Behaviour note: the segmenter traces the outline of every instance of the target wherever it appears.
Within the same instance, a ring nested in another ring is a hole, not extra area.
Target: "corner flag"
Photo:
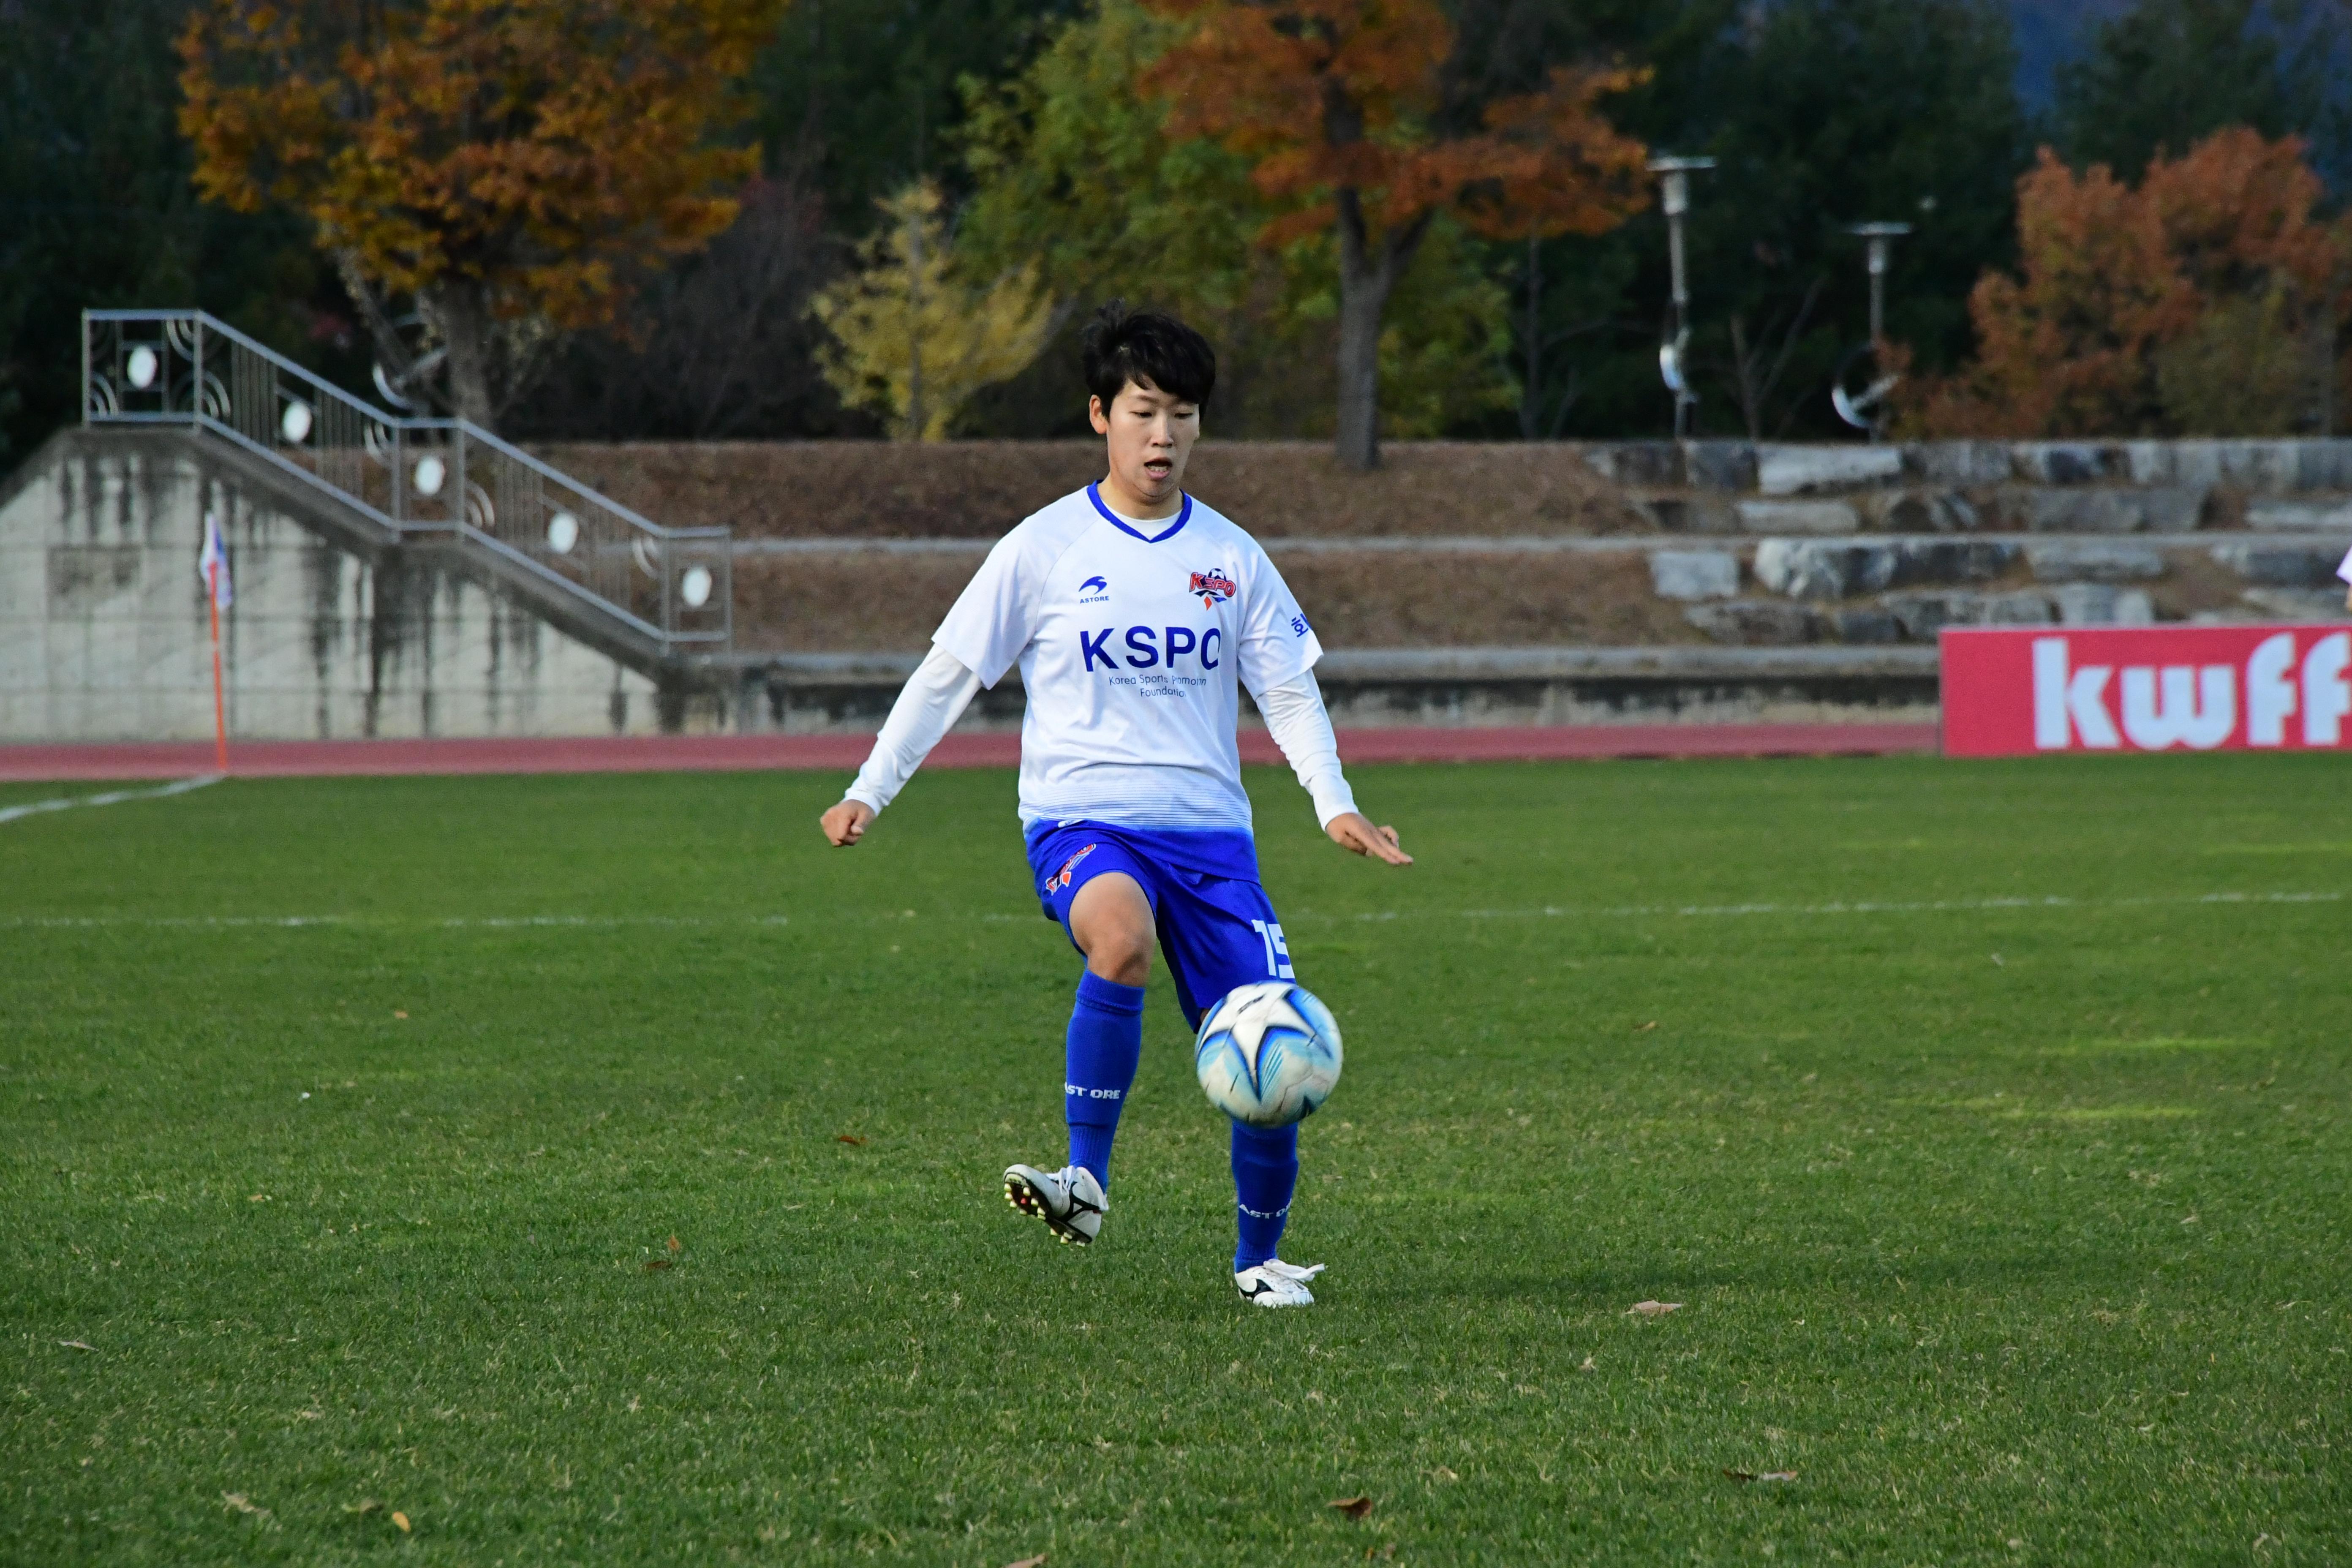
[[[216,514],[208,511],[204,518],[205,534],[198,562],[199,578],[210,589],[215,610],[228,608],[233,602],[229,563]]]

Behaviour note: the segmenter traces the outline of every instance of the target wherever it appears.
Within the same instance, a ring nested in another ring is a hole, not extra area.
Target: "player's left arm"
[[[1274,738],[1314,801],[1319,823],[1334,842],[1354,853],[1398,866],[1412,864],[1412,858],[1402,850],[1394,826],[1375,825],[1360,811],[1342,772],[1335,735],[1311,668],[1253,694]]]

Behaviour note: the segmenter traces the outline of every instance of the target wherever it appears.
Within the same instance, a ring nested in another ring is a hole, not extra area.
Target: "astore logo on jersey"
[[[1080,584],[1077,604],[1107,603],[1109,598],[1107,579],[1100,574],[1088,577]]]
[[[1237,590],[1237,584],[1222,568],[1209,572],[1191,574],[1189,593],[1201,598],[1204,608],[1213,609],[1220,601],[1232,598]]]

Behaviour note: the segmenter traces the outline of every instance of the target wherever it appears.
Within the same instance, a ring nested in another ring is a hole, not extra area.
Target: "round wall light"
[[[132,348],[125,363],[125,375],[131,387],[142,390],[148,389],[155,383],[160,368],[160,362],[152,348],[142,345]]]
[[[695,565],[683,574],[680,584],[681,597],[688,608],[698,609],[704,606],[709,599],[713,584],[712,576],[708,568]]]
[[[427,498],[436,497],[442,489],[446,479],[446,466],[438,456],[428,455],[420,458],[414,468],[414,488],[419,495]]]
[[[306,440],[313,426],[314,418],[312,411],[307,403],[298,398],[290,398],[281,415],[280,430],[287,443],[299,446]]]
[[[550,519],[547,529],[547,542],[550,549],[559,554],[568,554],[578,542],[580,529],[579,521],[575,515],[567,510],[558,510]]]

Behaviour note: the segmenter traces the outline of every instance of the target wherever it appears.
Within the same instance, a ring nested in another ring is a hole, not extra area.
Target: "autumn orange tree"
[[[1979,344],[1976,359],[1954,377],[1918,387],[1906,423],[1926,434],[1995,437],[2287,432],[2326,399],[2339,333],[2352,320],[2352,220],[2326,225],[2315,214],[2324,188],[2296,137],[2272,141],[2243,126],[2220,131],[2177,159],[2156,158],[2135,190],[2098,163],[2077,174],[2047,149],[2019,184],[2020,276],[1988,271],[1972,290],[1969,306]]]
[[[487,426],[525,379],[514,345],[612,321],[632,282],[653,266],[699,247],[734,220],[732,191],[758,171],[758,151],[718,142],[736,106],[731,89],[776,26],[784,0],[206,0],[182,34],[182,128],[197,150],[196,182],[205,197],[241,211],[282,205],[307,216],[351,283],[384,353],[402,353],[383,304],[388,295],[413,295],[445,353],[449,402],[459,416]]]
[[[1608,124],[1599,100],[1636,84],[1639,74],[1619,69],[1556,68],[1538,90],[1476,100],[1455,63],[1456,32],[1433,0],[1158,0],[1158,9],[1188,24],[1188,36],[1143,73],[1142,87],[1171,101],[1171,135],[1211,137],[1251,161],[1254,185],[1283,209],[1258,237],[1275,247],[1328,231],[1337,241],[1340,290],[1338,349],[1338,451],[1344,465],[1367,469],[1378,463],[1379,349],[1386,304],[1439,213],[1451,212],[1474,231],[1495,238],[1603,233],[1645,204],[1644,148]]]

